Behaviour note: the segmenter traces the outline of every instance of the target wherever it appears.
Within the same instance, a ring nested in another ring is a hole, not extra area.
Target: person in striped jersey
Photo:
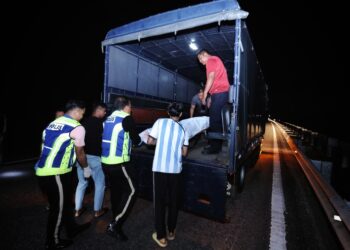
[[[189,142],[188,135],[181,125],[178,122],[182,114],[183,109],[183,105],[179,103],[171,103],[168,107],[168,114],[171,118],[162,118],[157,120],[151,130],[148,139],[147,144],[156,145],[152,168],[153,174],[153,193],[155,220],[155,227],[156,231],[152,235],[153,240],[161,247],[167,247],[167,240],[175,240],[175,231],[178,213],[179,191],[180,179],[182,168],[182,157],[187,155]],[[166,232],[165,217],[166,211],[166,200],[169,201],[168,208],[168,236]],[[166,195],[170,195],[167,199]]]

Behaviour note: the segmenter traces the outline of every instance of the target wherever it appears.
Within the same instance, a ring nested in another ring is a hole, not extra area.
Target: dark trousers
[[[110,197],[113,216],[115,222],[117,227],[121,228],[127,217],[130,212],[135,200],[135,194],[136,190],[135,181],[135,172],[133,166],[129,163],[123,163],[121,164],[109,165],[103,164],[103,170],[105,174],[108,179],[110,190]]]
[[[50,207],[48,218],[46,240],[46,244],[57,243],[60,237],[60,233],[62,226],[66,226],[65,227],[68,234],[73,228],[76,225],[74,220],[73,213],[72,199],[73,195],[72,188],[72,175],[71,173],[72,172],[60,175],[48,176],[37,176],[38,182],[41,189],[47,196]]]
[[[174,232],[176,226],[178,214],[179,204],[179,194],[180,174],[171,174],[167,173],[153,172],[153,196],[154,204],[155,222],[155,226],[157,234],[157,238],[161,239],[166,237],[166,226],[165,224],[166,206],[168,202],[168,219],[167,223],[169,232]]]
[[[211,105],[209,109],[209,126],[210,124],[209,131],[212,132],[217,132],[221,133],[223,129],[222,126],[222,119],[221,115],[223,107],[227,104],[228,100],[228,92],[223,92],[221,93],[212,94],[211,97]],[[209,145],[211,146],[213,150],[221,150],[222,144],[222,140],[216,139],[210,139],[209,141]]]

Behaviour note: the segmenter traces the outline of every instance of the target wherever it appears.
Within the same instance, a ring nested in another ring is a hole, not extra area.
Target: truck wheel
[[[241,193],[243,189],[244,185],[245,175],[245,167],[246,166],[242,165],[238,168],[238,170],[235,174],[235,186],[238,193]]]

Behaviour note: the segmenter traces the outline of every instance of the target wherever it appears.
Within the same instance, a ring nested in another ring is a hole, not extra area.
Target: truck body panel
[[[235,176],[235,185],[243,184],[244,179],[239,178],[251,160],[257,156],[264,131],[267,111],[267,89],[246,24],[240,19],[247,17],[248,13],[241,10],[237,2],[230,0],[222,0],[200,4],[159,14],[110,30],[102,44],[105,55],[105,78],[103,99],[111,107],[117,95],[127,95],[132,101],[133,113],[140,132],[146,128],[151,127],[157,118],[166,117],[166,108],[169,102],[175,101],[184,103],[188,112],[191,100],[206,80],[205,68],[198,62],[196,54],[199,49],[207,49],[211,54],[219,56],[223,61],[227,70],[232,91],[228,103],[228,111],[222,114],[225,131],[220,136],[224,141],[222,152],[216,155],[202,155],[201,150],[205,143],[205,137],[190,148],[188,157],[183,160],[183,196],[182,208],[189,211],[217,220],[223,221],[225,217],[226,189],[229,176]],[[132,159],[138,170],[139,195],[152,200],[152,165],[154,149],[150,147],[143,147],[132,151]],[[194,50],[193,43],[199,48]]]

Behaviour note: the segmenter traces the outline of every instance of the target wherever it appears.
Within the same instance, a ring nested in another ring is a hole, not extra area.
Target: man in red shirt
[[[204,105],[208,94],[208,92],[211,96],[211,105],[209,109],[210,124],[210,128],[209,128],[211,132],[222,132],[221,111],[223,107],[224,107],[228,100],[229,83],[226,69],[222,61],[219,57],[210,55],[205,49],[202,49],[197,55],[199,62],[206,67],[206,76],[207,78],[204,91],[203,103]],[[222,144],[222,140],[215,139],[211,139],[208,146],[206,146],[202,152],[204,154],[215,154],[221,151]]]

